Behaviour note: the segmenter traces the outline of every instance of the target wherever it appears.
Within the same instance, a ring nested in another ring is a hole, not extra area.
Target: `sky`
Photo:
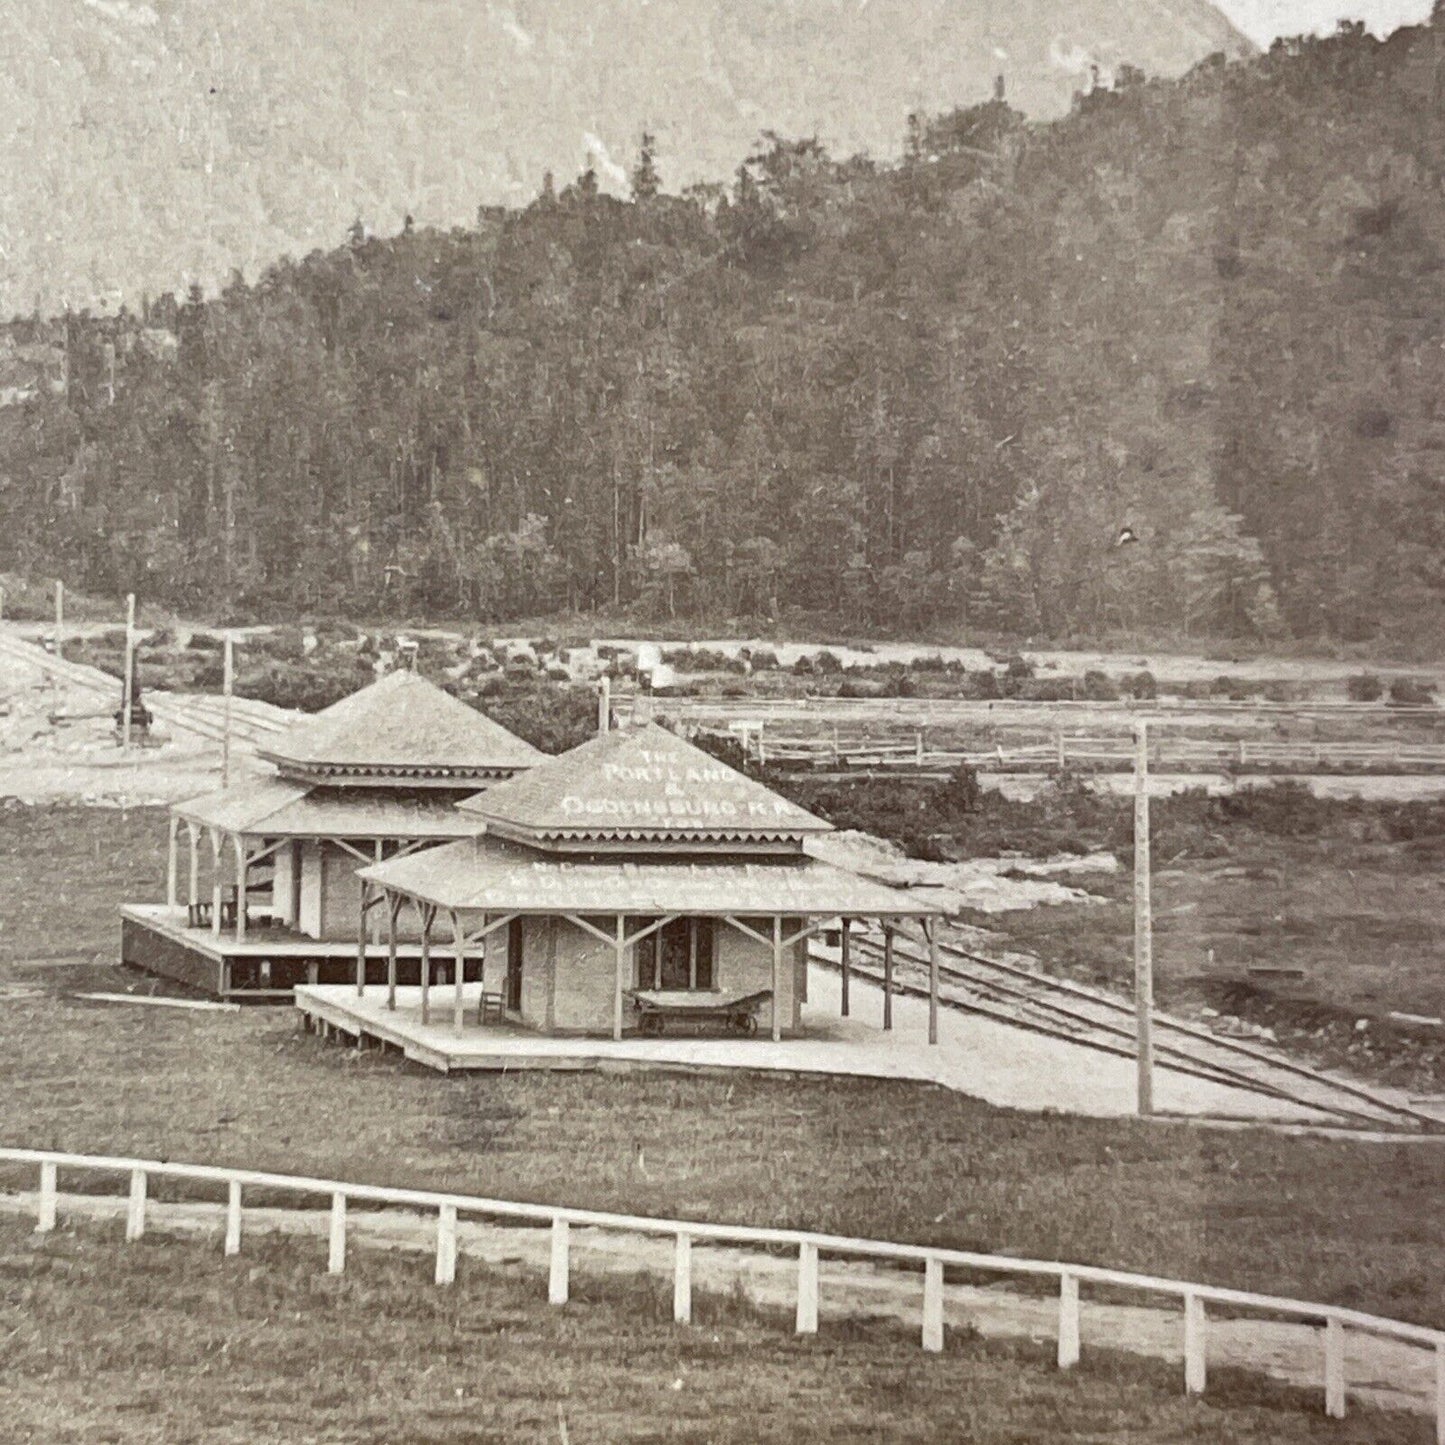
[[[1265,47],[1277,36],[1332,31],[1340,17],[1364,21],[1372,32],[1382,36],[1405,24],[1416,24],[1428,19],[1433,0],[1213,0],[1218,9],[1224,12],[1235,25],[1258,44]]]

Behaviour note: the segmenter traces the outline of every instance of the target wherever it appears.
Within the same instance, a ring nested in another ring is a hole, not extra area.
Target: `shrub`
[[[1108,675],[1101,670],[1091,669],[1084,673],[1082,681],[1082,691],[1084,699],[1092,701],[1116,701],[1119,696],[1119,689]]]
[[[1384,688],[1380,678],[1372,673],[1363,672],[1350,676],[1346,681],[1346,691],[1348,699],[1353,702],[1368,703],[1376,702],[1383,696]]]
[[[793,664],[792,670],[795,675],[812,675],[815,670],[813,659],[806,654],[801,654]]]
[[[295,626],[282,626],[253,640],[257,650],[266,656],[282,661],[299,661],[306,656],[306,650],[303,630]]]
[[[883,679],[846,677],[840,683],[838,694],[839,698],[880,698],[888,695],[888,681]]]
[[[775,670],[779,668],[779,660],[775,652],[767,648],[760,648],[750,653],[750,661],[754,671]]]
[[[815,655],[814,666],[816,671],[826,673],[836,673],[843,670],[843,664],[836,654],[824,648]]]
[[[923,672],[943,672],[949,670],[949,664],[938,654],[914,657],[909,664],[911,670]]]
[[[1126,681],[1125,688],[1129,695],[1136,699],[1145,700],[1152,700],[1158,697],[1157,682],[1153,674],[1146,669],[1137,673]]]
[[[1023,681],[1018,687],[1016,694],[1022,700],[1040,702],[1057,702],[1074,700],[1075,692],[1073,681],[1067,678],[1032,678]]]
[[[558,666],[550,666],[545,669],[545,675],[548,680],[561,683],[566,683],[570,681],[570,673],[566,667]]]
[[[1388,703],[1399,706],[1433,706],[1435,702],[1434,693],[1434,685],[1424,680],[1411,678],[1396,678],[1390,683]]]
[[[949,814],[972,814],[978,811],[984,797],[977,770],[971,765],[965,762],[960,764],[940,787],[936,796],[939,806]]]

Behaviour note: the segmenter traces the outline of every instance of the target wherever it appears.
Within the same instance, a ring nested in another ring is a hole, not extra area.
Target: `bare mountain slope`
[[[569,180],[595,151],[603,184],[620,189],[644,123],[657,132],[667,186],[727,178],[761,129],[821,136],[834,152],[896,153],[908,113],[985,99],[997,73],[1006,76],[1010,101],[1039,118],[1059,113],[1090,76],[1128,62],[1153,74],[1177,74],[1214,50],[1241,55],[1250,45],[1204,0],[904,0],[404,0],[47,0],[0,10],[0,311],[48,308],[222,278],[235,265],[251,274],[276,255],[334,243],[358,213],[379,230],[394,230],[408,210],[425,224],[468,220],[479,202],[517,202],[536,192],[546,169]]]

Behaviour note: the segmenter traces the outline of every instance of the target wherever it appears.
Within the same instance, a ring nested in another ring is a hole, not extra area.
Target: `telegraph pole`
[[[234,636],[229,630],[224,636],[223,649],[223,685],[224,713],[222,749],[222,789],[229,786],[232,721],[232,705],[234,674]]]
[[[610,730],[611,722],[610,677],[604,673],[598,680],[598,734],[604,734]]]
[[[126,750],[130,746],[132,734],[132,714],[134,691],[135,611],[135,593],[127,594],[127,607],[122,706],[122,745]]]
[[[1135,964],[1135,996],[1137,1031],[1137,1073],[1138,1113],[1142,1118],[1153,1113],[1152,972],[1152,923],[1148,780],[1148,738],[1146,721],[1136,721],[1134,844]]]

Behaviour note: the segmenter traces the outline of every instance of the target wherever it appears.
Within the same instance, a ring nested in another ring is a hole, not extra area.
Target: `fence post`
[[[1437,1445],[1445,1445],[1445,1342],[1437,1342],[1435,1349],[1435,1416]]]
[[[1184,1296],[1184,1358],[1186,1394],[1195,1395],[1204,1393],[1207,1373],[1206,1352],[1206,1318],[1203,1301],[1194,1292],[1186,1292]]]
[[[437,1285],[448,1285],[454,1282],[456,1270],[457,1244],[457,1211],[455,1205],[443,1204],[438,1211],[435,1281]]]
[[[332,1195],[330,1219],[328,1274],[339,1275],[344,1272],[346,1253],[346,1218],[347,1202],[345,1194],[338,1191]]]
[[[1066,753],[1064,737],[1062,730],[1057,730],[1055,734],[1056,766],[1061,773],[1066,767]]]
[[[925,1351],[938,1352],[943,1349],[944,1327],[943,1292],[943,1264],[934,1256],[928,1256],[925,1262],[925,1271],[922,1334],[922,1346]]]
[[[674,1279],[674,1298],[673,1302],[674,1322],[681,1324],[690,1324],[692,1319],[692,1289],[691,1236],[680,1232],[676,1237]]]
[[[806,1240],[799,1243],[796,1318],[796,1334],[817,1334],[818,1324],[819,1283],[818,1254],[816,1245]]]
[[[145,1172],[139,1169],[131,1170],[125,1233],[126,1242],[133,1242],[143,1237],[145,1226],[146,1191],[147,1181]]]
[[[228,1187],[228,1193],[223,1251],[225,1256],[234,1256],[240,1252],[242,1223],[241,1184],[239,1180],[230,1180]]]
[[[553,1217],[551,1229],[551,1246],[548,1300],[551,1305],[565,1305],[569,1300],[569,1227],[567,1219],[560,1217]]]
[[[36,1229],[36,1233],[47,1233],[54,1230],[56,1223],[57,1201],[57,1167],[54,1161],[44,1161],[41,1165]]]
[[[1326,1321],[1325,1336],[1325,1412],[1328,1418],[1343,1419],[1346,1414],[1346,1396],[1344,1334],[1342,1325],[1337,1317],[1329,1316]]]
[[[1079,1283],[1077,1277],[1065,1270],[1060,1276],[1059,1316],[1057,1362],[1059,1369],[1071,1369],[1079,1363],[1080,1347]]]

